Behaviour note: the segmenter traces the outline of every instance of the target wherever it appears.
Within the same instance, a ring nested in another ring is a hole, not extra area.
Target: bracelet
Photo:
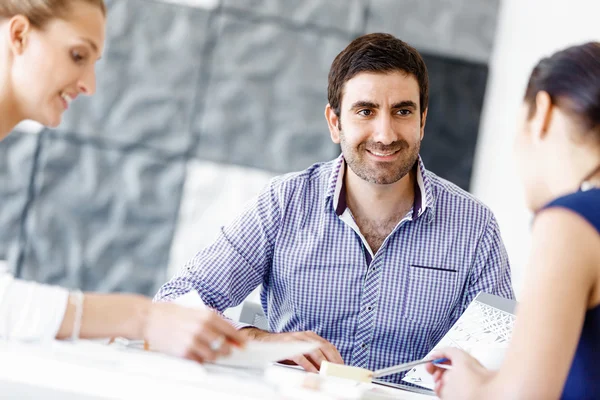
[[[69,300],[70,303],[74,304],[75,308],[75,312],[72,332],[71,337],[71,341],[77,341],[79,338],[81,328],[83,312],[83,307],[84,295],[81,290],[75,290],[70,293]]]

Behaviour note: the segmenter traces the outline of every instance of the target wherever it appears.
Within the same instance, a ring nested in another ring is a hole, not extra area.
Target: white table
[[[315,375],[287,368],[273,366],[264,371],[251,371],[211,366],[202,366],[193,362],[173,358],[155,353],[129,349],[125,350],[85,341],[76,343],[52,342],[41,344],[29,344],[0,341],[0,399],[11,398],[23,398],[104,400],[156,398],[185,399],[246,399],[259,400],[282,399],[303,399],[307,398],[329,400],[363,399],[384,400],[390,399],[431,400],[435,397],[369,384],[356,384],[350,381],[323,379]],[[319,382],[319,390],[305,387],[308,378],[311,382]]]

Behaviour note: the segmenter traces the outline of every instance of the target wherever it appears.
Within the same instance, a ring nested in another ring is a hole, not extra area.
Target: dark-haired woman
[[[536,214],[532,230],[532,251],[528,265],[523,295],[519,307],[511,344],[502,366],[498,372],[487,371],[474,359],[459,349],[447,349],[437,354],[450,359],[453,367],[449,371],[433,366],[427,367],[436,382],[436,393],[443,399],[600,399],[600,43],[593,42],[563,50],[541,61],[533,70],[526,92],[520,129],[515,145],[520,173],[523,179],[528,206]]]

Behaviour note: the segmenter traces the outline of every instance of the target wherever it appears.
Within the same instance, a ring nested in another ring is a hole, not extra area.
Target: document
[[[291,358],[296,355],[308,353],[319,347],[318,343],[306,341],[284,342],[266,342],[252,341],[247,343],[245,349],[233,348],[232,352],[229,356],[220,358],[213,363],[214,365],[229,367],[253,369],[262,369],[275,362]],[[191,291],[177,298],[174,302],[180,305],[195,308],[202,308],[206,307],[196,292]]]
[[[213,363],[222,366],[242,368],[259,369],[265,368],[274,362],[284,360],[300,354],[308,353],[318,348],[319,344],[316,342],[300,341],[288,342],[269,342],[249,341],[244,349],[234,348],[232,352],[229,356],[220,358]]]
[[[462,349],[473,356],[489,369],[498,369],[501,363],[509,343],[516,318],[515,315],[516,301],[503,298],[482,292],[477,296],[450,330],[425,358],[429,358],[436,350],[447,347],[456,347]],[[433,390],[434,382],[430,374],[426,371],[424,366],[420,366],[413,369],[404,377],[403,381]]]

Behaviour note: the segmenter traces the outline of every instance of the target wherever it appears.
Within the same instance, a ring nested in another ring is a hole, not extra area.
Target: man
[[[512,298],[509,264],[496,221],[490,210],[464,191],[426,170],[419,156],[428,107],[428,78],[425,64],[416,49],[388,34],[369,34],[356,39],[335,58],[329,74],[328,101],[325,114],[332,140],[341,145],[342,154],[337,160],[313,165],[306,170],[274,179],[250,207],[222,232],[213,244],[200,252],[169,282],[161,288],[155,299],[168,301],[195,290],[204,303],[220,312],[242,302],[251,291],[262,283],[261,299],[271,332],[237,324],[249,339],[278,341],[317,339],[323,344],[318,351],[293,359],[308,371],[316,371],[324,359],[374,370],[423,357],[450,328],[478,292],[483,291]]]

